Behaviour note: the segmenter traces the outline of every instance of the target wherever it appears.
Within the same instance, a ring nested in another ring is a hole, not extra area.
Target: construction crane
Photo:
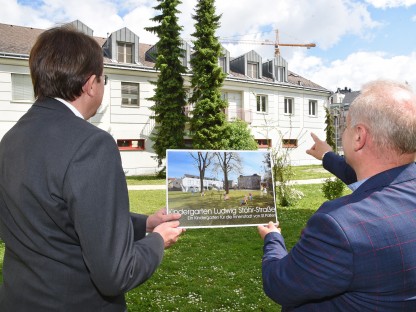
[[[272,41],[267,40],[263,41],[253,40],[238,40],[220,39],[219,41],[223,43],[233,43],[248,44],[269,45],[274,45],[275,47],[275,56],[279,56],[280,55],[280,51],[279,47],[281,46],[290,47],[305,47],[308,49],[313,47],[317,47],[315,43],[300,44],[301,43],[280,43],[279,40],[279,34],[277,29],[275,30],[276,34],[276,38],[274,42]]]

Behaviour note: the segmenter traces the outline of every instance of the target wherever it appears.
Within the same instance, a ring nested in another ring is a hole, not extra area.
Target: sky
[[[289,70],[306,78],[332,91],[347,87],[357,92],[365,82],[376,79],[390,79],[406,82],[416,89],[416,0],[242,0],[236,1],[216,0],[216,13],[221,15],[221,25],[217,33],[225,48],[230,51],[232,57],[237,57],[249,51],[254,50],[261,55],[264,61],[273,58],[277,29],[279,43],[298,44],[315,43],[316,47],[308,49],[303,47],[281,47],[279,54],[288,61]],[[154,0],[0,0],[0,23],[40,28],[47,28],[78,19],[94,30],[94,35],[103,37],[125,26],[138,35],[142,43],[154,44],[158,41],[155,35],[144,30],[144,27],[155,26],[149,19],[160,13],[153,8],[159,3]],[[182,38],[191,42],[195,21],[192,17],[197,0],[183,0],[178,8],[181,12],[178,23],[183,27]],[[252,40],[253,44],[242,44],[240,40]],[[231,40],[238,43],[224,43]]]
[[[195,161],[189,153],[193,153],[197,157],[195,151],[175,150],[167,152],[167,175],[171,178],[182,178],[186,174],[190,174],[199,176],[199,171]],[[240,151],[239,153],[242,169],[242,173],[232,172],[229,173],[229,179],[236,181],[238,176],[241,174],[245,176],[256,174],[263,176],[265,168],[265,163],[264,163],[266,151]],[[215,172],[212,165],[206,172],[206,177],[213,178],[220,180],[223,180],[223,176],[222,172]]]

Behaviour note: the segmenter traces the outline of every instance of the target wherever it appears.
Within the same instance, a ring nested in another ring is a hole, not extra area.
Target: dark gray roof
[[[4,24],[0,23],[0,56],[17,56],[25,58],[29,56],[30,51],[39,34],[45,30],[35,28]],[[288,80],[287,85],[293,85],[300,86],[326,91],[328,90],[317,84],[309,80],[290,71],[288,71]],[[152,62],[146,60],[145,53],[153,46],[150,44],[139,43],[139,60],[140,64],[138,66],[153,69],[155,64]],[[273,83],[272,79],[266,77],[262,77],[259,79],[254,79],[242,74],[231,71],[227,77],[245,80],[253,80],[261,82],[268,82]],[[106,38],[94,36],[94,39],[103,47],[106,43]],[[117,64],[117,62],[106,57],[104,57],[104,62],[108,64]],[[135,64],[128,64],[129,66],[135,66]],[[119,64],[123,66],[127,64]],[[286,83],[278,83],[282,85]]]
[[[347,104],[351,104],[354,100],[360,93],[360,91],[351,91],[353,92],[349,92],[345,93],[345,96],[342,102],[342,104],[347,105]]]

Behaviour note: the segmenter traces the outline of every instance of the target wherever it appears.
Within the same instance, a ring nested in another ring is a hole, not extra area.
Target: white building
[[[180,189],[184,192],[200,192],[200,177],[198,176],[186,174],[185,173],[184,177],[173,180],[172,184],[172,188],[176,189]],[[204,190],[214,189],[218,190],[222,190],[223,188],[223,182],[221,181],[210,178],[206,178],[204,179],[203,180],[203,186]]]
[[[331,92],[316,84],[289,71],[287,62],[281,57],[264,61],[254,50],[236,58],[231,58],[229,52],[224,49],[223,57],[219,58],[219,63],[227,74],[222,90],[224,98],[228,100],[229,106],[226,112],[229,120],[241,119],[249,123],[252,133],[260,148],[277,147],[290,148],[293,165],[319,163],[304,151],[313,144],[308,132],[312,131],[324,139],[325,119],[324,107],[328,105],[328,100]],[[123,163],[123,167],[127,175],[153,174],[159,170],[149,136],[154,128],[154,120],[150,118],[152,102],[147,99],[153,95],[154,86],[148,81],[156,81],[158,73],[155,69],[151,51],[155,50],[151,45],[141,43],[138,35],[125,28],[112,32],[107,38],[94,37],[103,48],[104,58],[104,72],[109,78],[109,82],[106,86],[102,106],[90,122],[107,131],[113,136],[119,147]],[[0,139],[30,107],[34,100],[28,65],[28,58],[30,50],[37,37],[43,30],[12,25],[0,24]],[[184,58],[182,63],[190,69],[191,46],[183,41]],[[71,23],[80,30],[92,36],[94,32],[79,20]],[[53,142],[45,142],[45,148],[53,147]],[[190,73],[184,78],[189,87]],[[193,107],[188,107],[187,114],[191,111]],[[191,144],[189,136],[187,142]]]
[[[330,97],[330,104],[329,106],[331,114],[333,118],[334,132],[334,141],[336,144],[336,152],[343,155],[342,144],[342,134],[346,126],[346,119],[349,107],[354,100],[360,93],[360,91],[353,91],[345,87],[344,89],[338,88]]]

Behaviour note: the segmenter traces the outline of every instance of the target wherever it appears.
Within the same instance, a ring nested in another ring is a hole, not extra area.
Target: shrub
[[[341,180],[337,178],[333,180],[329,177],[328,180],[327,178],[322,186],[322,190],[324,194],[325,198],[329,199],[327,200],[332,200],[341,197],[345,187],[345,185]]]

